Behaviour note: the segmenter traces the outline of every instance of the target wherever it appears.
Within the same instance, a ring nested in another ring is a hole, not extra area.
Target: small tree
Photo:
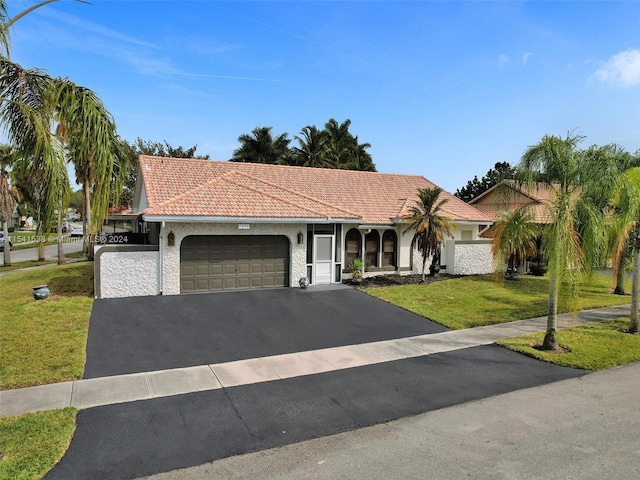
[[[492,253],[497,265],[498,271],[502,271],[506,268],[506,278],[514,278],[517,267],[521,261],[537,253],[537,238],[540,232],[539,226],[535,222],[533,214],[525,208],[515,210],[502,213],[500,217],[494,224],[494,236],[492,242]]]
[[[445,234],[451,236],[451,230],[456,227],[451,219],[441,214],[443,205],[449,201],[445,198],[441,199],[442,189],[438,187],[418,189],[418,199],[403,219],[410,223],[405,231],[413,230],[412,248],[417,248],[422,256],[422,279],[424,282],[427,257],[432,256],[431,273],[432,277],[439,268],[440,256],[440,246]]]

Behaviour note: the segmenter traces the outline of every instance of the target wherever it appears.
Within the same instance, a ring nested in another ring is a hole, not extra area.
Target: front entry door
[[[333,279],[334,257],[334,235],[314,235],[314,275],[313,284],[331,284]]]

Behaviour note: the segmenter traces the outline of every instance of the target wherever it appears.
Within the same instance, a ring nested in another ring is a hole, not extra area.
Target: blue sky
[[[96,91],[115,118],[121,137],[132,142],[136,137],[188,147],[198,144],[198,154],[209,154],[213,160],[227,160],[238,146],[237,137],[259,126],[272,126],[275,133],[287,132],[291,138],[307,125],[323,126],[329,118],[352,120],[351,132],[372,145],[370,151],[379,171],[423,175],[452,193],[475,175],[481,176],[499,160],[516,164],[525,149],[546,134],[564,135],[574,129],[586,137],[583,145],[616,143],[633,152],[640,149],[640,2],[607,2],[345,1],[225,1],[93,0],[90,5],[65,0],[43,7],[17,23],[12,33],[12,59],[26,67],[38,67]],[[9,0],[10,16],[37,2]]]

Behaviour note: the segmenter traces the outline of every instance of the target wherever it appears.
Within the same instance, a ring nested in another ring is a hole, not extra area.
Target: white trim
[[[262,224],[266,223],[273,224],[304,223],[320,224],[329,223],[342,223],[359,224],[362,219],[338,218],[329,217],[325,218],[281,218],[259,217],[226,217],[204,216],[183,216],[153,215],[143,214],[143,220],[147,222],[188,223],[245,223]]]
[[[329,280],[328,285],[334,283],[335,275],[335,235],[331,234],[313,234],[313,279],[312,284],[326,284],[328,283],[318,283],[318,267],[317,269],[318,263],[317,258],[318,238],[329,238],[331,242],[330,248],[331,258],[328,262],[330,270],[329,275]]]

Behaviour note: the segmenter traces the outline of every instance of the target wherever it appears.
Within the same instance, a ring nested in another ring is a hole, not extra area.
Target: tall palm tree
[[[418,197],[414,206],[410,207],[409,213],[402,218],[410,223],[405,232],[413,230],[412,249],[416,247],[422,256],[422,280],[424,281],[426,264],[428,257],[432,256],[431,275],[434,275],[440,260],[440,247],[445,234],[451,236],[451,230],[455,228],[453,221],[448,217],[442,215],[442,207],[448,202],[447,198],[440,198],[443,191],[440,187],[418,189]]]
[[[591,198],[583,193],[597,178],[597,169],[591,157],[578,150],[578,145],[583,137],[569,133],[565,138],[546,135],[535,145],[528,147],[521,159],[517,173],[518,179],[532,189],[537,181],[554,190],[557,194],[548,207],[551,223],[545,230],[543,236],[544,249],[548,260],[549,282],[549,291],[547,325],[543,345],[544,349],[554,350],[558,348],[556,333],[557,325],[557,311],[561,285],[567,288],[562,293],[566,293],[571,298],[577,298],[578,286],[578,272],[590,272],[591,261],[602,239],[602,223],[601,212],[591,204]]]
[[[625,233],[620,235],[621,239],[625,237],[633,243],[632,297],[629,333],[637,333],[639,328],[639,298],[640,276],[640,167],[629,168],[622,176],[623,184],[615,197],[614,203],[618,208],[615,218],[619,231]]]
[[[114,120],[101,101],[93,91],[65,79],[58,83],[56,117],[58,123],[57,134],[63,140],[68,161],[75,166],[76,181],[83,186],[84,200],[84,250],[91,259],[93,244],[107,214],[111,197],[111,185],[114,180],[121,189],[126,173],[126,157],[123,144],[117,134]]]
[[[328,136],[325,130],[320,130],[315,126],[306,126],[301,131],[301,136],[294,135],[294,139],[298,142],[299,147],[292,147],[292,158],[293,164],[298,166],[313,167],[330,168],[330,164],[327,161],[327,140]]]
[[[115,125],[111,117],[95,94],[91,90],[77,86],[67,79],[53,78],[36,69],[27,70],[9,60],[9,28],[18,20],[33,10],[56,0],[46,0],[33,6],[11,19],[6,16],[6,3],[0,0],[0,43],[8,56],[0,55],[0,124],[5,127],[9,140],[16,148],[23,161],[19,167],[26,186],[32,187],[31,200],[37,202],[38,231],[43,238],[51,223],[53,212],[57,208],[60,216],[68,201],[69,185],[63,146],[59,138],[53,133],[53,126],[57,123],[62,126],[61,131],[67,132],[66,150],[71,156],[86,196],[86,214],[91,218],[90,192],[94,196],[93,219],[85,229],[85,241],[89,241],[97,230],[108,210],[109,183],[113,176],[113,164],[120,155],[119,140],[115,134]],[[39,257],[43,257],[43,244],[39,244]]]
[[[241,162],[271,164],[279,164],[288,158],[289,154],[289,146],[290,140],[287,133],[280,134],[274,137],[272,133],[272,127],[257,127],[252,130],[251,135],[243,134],[238,137],[241,146],[233,152],[232,162]]]
[[[14,162],[14,158],[12,148],[8,145],[0,145],[0,220],[3,226],[4,240],[4,266],[11,266],[11,258],[9,240],[9,233],[8,229],[9,223],[12,219],[16,204],[16,200],[9,184],[8,177],[9,175],[8,170]]]
[[[513,278],[517,267],[521,261],[537,253],[537,239],[540,233],[540,228],[535,222],[534,215],[525,207],[502,213],[493,226],[494,236],[492,240],[492,253],[499,271],[504,271],[506,266],[506,278]]]

